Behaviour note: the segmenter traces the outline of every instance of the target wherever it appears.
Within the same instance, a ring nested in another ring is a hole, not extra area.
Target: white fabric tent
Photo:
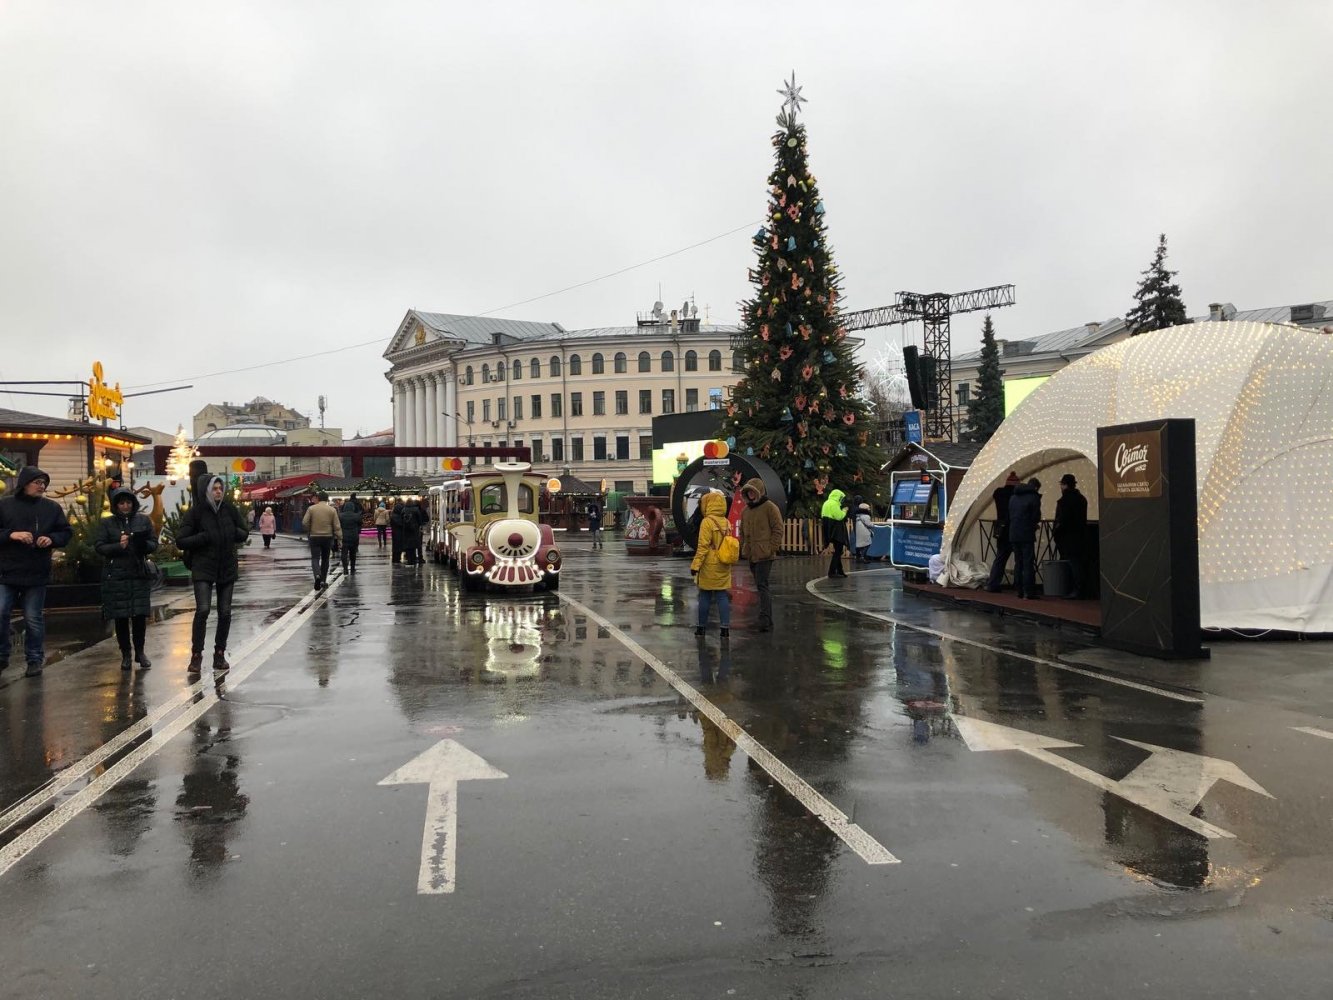
[[[1043,517],[1052,518],[1061,474],[1072,471],[1089,501],[1089,519],[1097,517],[1095,462],[1097,427],[1170,417],[1194,418],[1196,431],[1202,624],[1206,627],[1333,633],[1333,337],[1291,326],[1255,323],[1203,322],[1131,338],[1091,354],[1055,374],[1008,417],[971,466],[951,506],[941,546],[946,563],[980,561],[980,519],[993,517],[991,494],[1012,469],[1024,480],[1035,475],[1043,481]]]

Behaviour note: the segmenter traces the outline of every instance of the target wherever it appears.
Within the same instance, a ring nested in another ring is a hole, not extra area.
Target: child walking
[[[699,591],[697,626],[694,635],[703,636],[710,617],[713,603],[718,605],[721,638],[729,638],[730,609],[731,567],[720,560],[718,550],[723,540],[730,532],[730,526],[725,516],[727,507],[725,498],[719,493],[709,492],[700,499],[702,515],[695,555],[690,570],[695,575]]]

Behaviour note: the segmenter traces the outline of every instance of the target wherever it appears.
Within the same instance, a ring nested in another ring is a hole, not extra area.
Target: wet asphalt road
[[[686,561],[634,559],[569,543],[561,593],[512,597],[463,594],[442,567],[392,568],[370,541],[358,572],[300,614],[292,610],[309,591],[303,545],[283,537],[274,550],[246,549],[232,645],[237,669],[217,693],[187,694],[188,612],[150,626],[151,672],[122,675],[112,640],[66,657],[35,682],[7,670],[0,681],[0,818],[145,716],[158,736],[131,741],[0,837],[0,997],[1155,997],[1328,996],[1333,959],[1333,738],[1333,694],[1327,643],[1216,644],[1212,663],[1171,667],[1097,649],[1083,636],[905,598],[892,572],[859,570],[847,581],[817,580],[814,560],[784,559],[775,572],[779,630],[755,635],[748,573],[739,572],[731,641],[692,636],[694,596]],[[448,739],[507,776],[457,784],[455,837],[427,838],[426,881],[441,879],[441,843],[456,852],[453,893],[421,893],[424,826],[437,799],[425,784],[380,784],[387,776]],[[723,731],[733,723],[900,863],[868,864],[767,767]],[[1235,764],[1242,777],[1210,784],[1198,755]],[[96,776],[131,751],[145,758],[125,776]],[[57,820],[64,824],[16,859],[17,847]],[[1190,810],[1220,836],[1186,830]],[[1028,749],[980,749],[985,740],[1024,744]]]

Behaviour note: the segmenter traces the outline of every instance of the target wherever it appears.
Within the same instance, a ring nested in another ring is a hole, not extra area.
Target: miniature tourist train
[[[552,592],[558,588],[561,557],[550,526],[539,522],[538,500],[543,478],[532,472],[529,462],[496,463],[493,471],[475,471],[467,478],[450,481],[430,489],[430,518],[427,543],[432,559],[454,569],[464,589],[473,590],[541,587]]]

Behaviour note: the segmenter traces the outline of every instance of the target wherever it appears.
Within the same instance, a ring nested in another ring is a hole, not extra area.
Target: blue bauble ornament
[[[811,246],[812,249],[818,249],[820,244],[818,240],[813,240]]]
[[[789,338],[793,333],[793,328],[790,322],[785,324],[785,333]]]
[[[797,249],[797,245],[794,237],[789,236],[786,247],[789,252],[793,252]]]
[[[761,226],[755,234],[754,241],[761,242],[766,238],[767,232],[765,228]]]
[[[845,445],[841,442],[836,445],[836,454],[841,457],[846,457],[848,453]]]
[[[804,463],[804,467],[808,469],[812,469],[815,467],[812,459],[807,458]]]
[[[835,360],[835,356],[831,350],[825,349],[822,356],[825,363],[831,363]]]
[[[751,457],[755,455],[754,451],[752,447],[747,447],[746,452],[746,456]]]
[[[734,436],[728,436],[725,440],[729,448],[734,448],[736,444],[736,440]]]
[[[791,411],[789,407],[784,407],[784,410],[782,412],[781,419],[788,421],[793,420],[793,416]]]
[[[814,211],[816,215],[821,215],[825,214],[825,211],[822,200],[817,202],[815,206]]]

